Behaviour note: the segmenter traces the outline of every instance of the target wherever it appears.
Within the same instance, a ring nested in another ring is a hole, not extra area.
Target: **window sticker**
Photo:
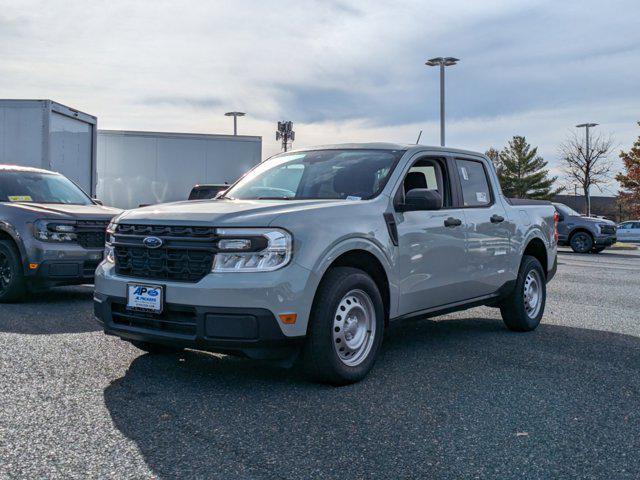
[[[32,201],[32,197],[28,195],[15,195],[11,196],[8,196],[8,200],[11,202],[30,202]]]
[[[486,192],[476,192],[476,198],[478,202],[487,203],[488,203],[488,200]]]
[[[461,166],[460,169],[462,176],[465,181],[467,181],[469,180],[469,176],[467,168],[463,166]]]
[[[357,200],[361,200],[361,197],[359,196],[351,196],[351,195],[346,197],[346,200],[357,201]]]

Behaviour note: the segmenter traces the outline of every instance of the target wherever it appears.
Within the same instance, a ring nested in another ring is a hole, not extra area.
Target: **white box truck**
[[[216,184],[231,183],[261,161],[262,138],[257,136],[200,134],[134,131],[99,130],[97,137],[97,197],[107,205],[128,209],[144,205],[156,204],[187,199],[193,186],[197,184]]]
[[[5,164],[35,167],[58,172],[72,180],[88,194],[95,195],[96,173],[96,143],[97,121],[96,117],[50,100],[0,100],[0,164]]]

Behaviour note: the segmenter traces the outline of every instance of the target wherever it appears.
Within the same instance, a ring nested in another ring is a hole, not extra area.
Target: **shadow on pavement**
[[[29,294],[25,301],[21,303],[0,304],[0,332],[24,334],[44,334],[81,333],[101,330],[93,315],[93,286],[76,286],[72,287],[60,287],[45,291]]]
[[[549,478],[585,477],[636,478],[640,475],[640,338],[611,333],[547,325],[530,334],[509,333],[496,319],[403,322],[389,328],[381,356],[369,377],[359,384],[338,388],[308,383],[297,370],[283,370],[260,363],[193,352],[178,357],[141,355],[130,366],[124,377],[113,382],[104,392],[106,405],[117,428],[137,445],[151,469],[161,478],[273,479],[278,478]]]

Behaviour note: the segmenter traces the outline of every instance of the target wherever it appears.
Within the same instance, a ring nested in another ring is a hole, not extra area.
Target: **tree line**
[[[514,136],[502,150],[491,147],[485,153],[495,166],[504,194],[508,197],[517,198],[550,199],[564,191],[567,186],[557,186],[559,177],[550,175],[547,162],[538,153],[538,148],[530,145],[524,136]],[[610,157],[614,148],[612,138],[599,135],[594,136],[587,147],[585,142],[573,133],[559,148],[564,178],[567,183],[579,186],[585,197],[585,210],[590,213],[590,195],[593,187],[599,188],[610,180],[612,167]],[[615,178],[622,187],[618,195],[618,200],[633,217],[640,218],[640,136],[628,151],[621,151],[619,155],[623,162],[624,171],[616,173]]]

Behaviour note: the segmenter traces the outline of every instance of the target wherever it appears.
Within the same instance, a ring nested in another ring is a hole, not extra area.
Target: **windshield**
[[[256,167],[229,189],[222,198],[239,199],[347,199],[356,200],[373,198],[382,191],[393,168],[404,152],[399,150],[319,150],[281,155],[266,161]]]
[[[556,208],[562,215],[567,216],[580,216],[582,215],[569,207],[563,204],[553,203]]]
[[[83,191],[67,178],[61,175],[50,173],[15,171],[0,172],[0,202],[23,202],[89,205],[93,202]]]

